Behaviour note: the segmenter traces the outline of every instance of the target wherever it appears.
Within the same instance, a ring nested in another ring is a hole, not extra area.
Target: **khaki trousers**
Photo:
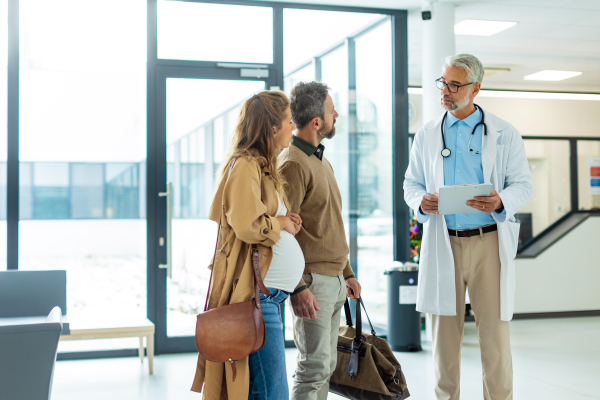
[[[500,269],[498,231],[468,237],[449,236],[455,265],[456,302],[457,316],[431,315],[435,378],[436,378],[435,392],[438,400],[458,400],[460,396],[460,376],[461,354],[464,332],[465,289],[468,288],[471,305],[474,312],[480,345],[483,374],[483,391],[485,400],[509,400],[513,398],[513,377],[510,341],[509,322],[500,320]]]
[[[298,318],[294,315],[294,340],[298,349],[297,364],[295,376],[291,392],[291,400],[326,400],[329,388],[329,379],[335,370],[337,359],[337,345],[340,322],[341,310],[346,298],[346,288],[343,276],[337,276],[333,277],[319,274],[304,274],[303,278],[307,285],[309,290],[313,293],[320,309],[317,313],[317,320],[315,321]]]

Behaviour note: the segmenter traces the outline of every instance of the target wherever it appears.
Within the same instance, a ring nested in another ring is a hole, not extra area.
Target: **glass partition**
[[[393,260],[393,227],[392,132],[393,115],[392,110],[392,45],[391,22],[388,20],[371,31],[356,39],[356,101],[359,157],[358,162],[358,206],[359,210],[358,229],[358,276],[363,289],[363,297],[373,323],[382,326],[387,326],[387,278],[382,274]]]
[[[600,210],[600,140],[583,140],[577,142],[578,177],[579,201],[579,210]]]
[[[533,191],[530,199],[526,206],[520,210],[517,216],[521,222],[521,230],[518,244],[523,244],[540,233],[566,214],[571,211],[570,186],[570,149],[568,140],[529,140],[524,140],[526,152],[533,181]]]
[[[293,47],[294,51],[285,53],[285,90],[288,94],[297,82],[314,80],[318,77],[331,88],[330,93],[338,113],[335,137],[322,143],[325,147],[325,156],[332,165],[342,197],[345,232],[350,249],[350,259],[358,269],[358,278],[363,288],[367,308],[372,321],[379,326],[387,326],[387,286],[383,272],[393,259],[392,146],[392,33],[390,20],[379,14],[344,13],[307,10],[284,10],[284,45],[286,49],[298,41],[304,45]],[[328,21],[322,33],[300,37],[293,27],[297,22],[307,18]],[[292,313],[286,306],[286,339],[292,339]]]

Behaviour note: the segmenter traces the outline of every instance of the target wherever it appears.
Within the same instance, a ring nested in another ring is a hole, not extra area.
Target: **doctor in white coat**
[[[462,54],[446,58],[441,79],[437,80],[445,113],[424,125],[415,136],[404,184],[405,201],[417,213],[419,221],[424,223],[420,262],[417,310],[431,315],[436,395],[438,399],[453,400],[460,398],[460,360],[464,328],[465,290],[469,290],[469,296],[479,334],[483,372],[483,390],[485,400],[512,399],[512,360],[510,348],[509,322],[513,316],[515,285],[515,259],[520,225],[513,215],[527,204],[532,192],[532,181],[523,141],[518,131],[510,124],[474,104],[474,99],[479,92],[483,76],[483,65],[474,55]],[[466,203],[478,213],[454,215],[438,215],[438,191],[440,186],[471,183],[491,183],[494,189],[489,197],[478,197]]]

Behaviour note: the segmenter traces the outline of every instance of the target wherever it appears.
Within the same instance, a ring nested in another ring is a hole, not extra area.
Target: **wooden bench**
[[[139,337],[139,353],[142,364],[144,357],[144,344],[143,340],[146,336],[146,345],[149,367],[149,374],[153,375],[154,340],[155,326],[151,321],[146,318],[133,318],[129,319],[124,319],[114,320],[102,319],[86,321],[71,321],[70,334],[66,335],[61,335],[60,340],[77,340]]]

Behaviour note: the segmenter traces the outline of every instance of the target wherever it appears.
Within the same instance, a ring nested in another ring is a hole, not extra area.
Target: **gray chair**
[[[44,322],[27,322],[27,317],[23,318],[22,323],[0,325],[0,399],[5,400],[50,400],[54,368],[56,360],[58,343],[62,328],[60,307],[54,307]],[[15,317],[11,322],[18,322]],[[10,320],[5,319],[4,323]]]
[[[62,270],[34,271],[9,270],[0,272],[0,325],[12,325],[19,324],[24,317],[29,318],[29,323],[36,322],[43,322],[50,311],[57,305],[62,311],[63,335],[70,334],[67,312],[66,287],[66,271]]]

